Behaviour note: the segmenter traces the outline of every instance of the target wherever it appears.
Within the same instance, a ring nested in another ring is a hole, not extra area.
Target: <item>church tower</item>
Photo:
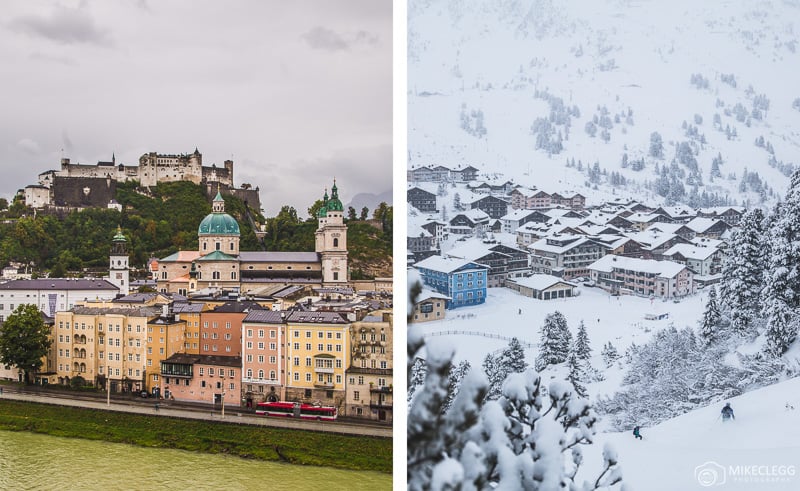
[[[118,226],[116,235],[112,238],[112,244],[110,254],[109,281],[117,287],[122,295],[126,295],[130,292],[129,275],[129,258],[127,248],[127,239],[122,233],[121,228]]]
[[[318,228],[315,234],[315,251],[320,254],[323,285],[332,286],[347,283],[348,277],[347,228],[344,222],[343,206],[338,196],[338,190],[335,179],[329,199],[326,191],[323,200],[323,205],[317,214],[318,222]]]

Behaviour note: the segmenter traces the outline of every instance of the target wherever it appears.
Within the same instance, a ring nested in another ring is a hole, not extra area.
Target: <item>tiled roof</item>
[[[315,252],[293,252],[271,251],[244,251],[240,253],[240,262],[319,262],[320,258],[319,254]]]
[[[51,278],[42,278],[44,279],[14,280],[0,284],[0,290],[96,290],[101,291],[108,290],[119,291],[118,287],[103,279],[95,279],[77,278],[73,279]]]

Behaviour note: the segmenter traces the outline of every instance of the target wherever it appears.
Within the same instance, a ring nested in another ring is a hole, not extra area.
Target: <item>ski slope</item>
[[[585,466],[580,475],[587,479],[599,472],[600,454],[605,443],[611,443],[618,452],[625,482],[632,489],[642,491],[668,491],[701,489],[782,491],[800,489],[800,378],[795,378],[729,399],[737,417],[733,422],[722,423],[719,416],[723,403],[701,408],[664,422],[654,427],[641,429],[644,441],[635,440],[631,432],[598,434],[594,445],[585,449]],[[696,469],[700,476],[710,486],[702,486],[696,476]]]

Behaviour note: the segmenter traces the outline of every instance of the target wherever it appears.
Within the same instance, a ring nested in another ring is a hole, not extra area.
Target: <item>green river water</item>
[[[49,436],[24,432],[0,431],[0,490],[260,490],[391,490],[392,478],[387,474],[295,465],[249,460],[221,455],[211,455],[178,450],[144,448],[123,444]]]

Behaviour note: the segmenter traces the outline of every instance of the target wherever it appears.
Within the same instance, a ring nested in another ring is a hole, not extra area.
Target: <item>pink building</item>
[[[161,374],[164,398],[182,401],[200,402],[217,405],[224,399],[225,404],[234,407],[239,407],[241,403],[241,374],[242,358],[237,356],[222,356],[198,355],[178,353],[173,355],[161,362]]]
[[[242,322],[243,339],[242,356],[243,361],[242,398],[253,403],[267,401],[273,402],[285,400],[285,325],[286,313],[266,310],[254,310],[249,312]]]

